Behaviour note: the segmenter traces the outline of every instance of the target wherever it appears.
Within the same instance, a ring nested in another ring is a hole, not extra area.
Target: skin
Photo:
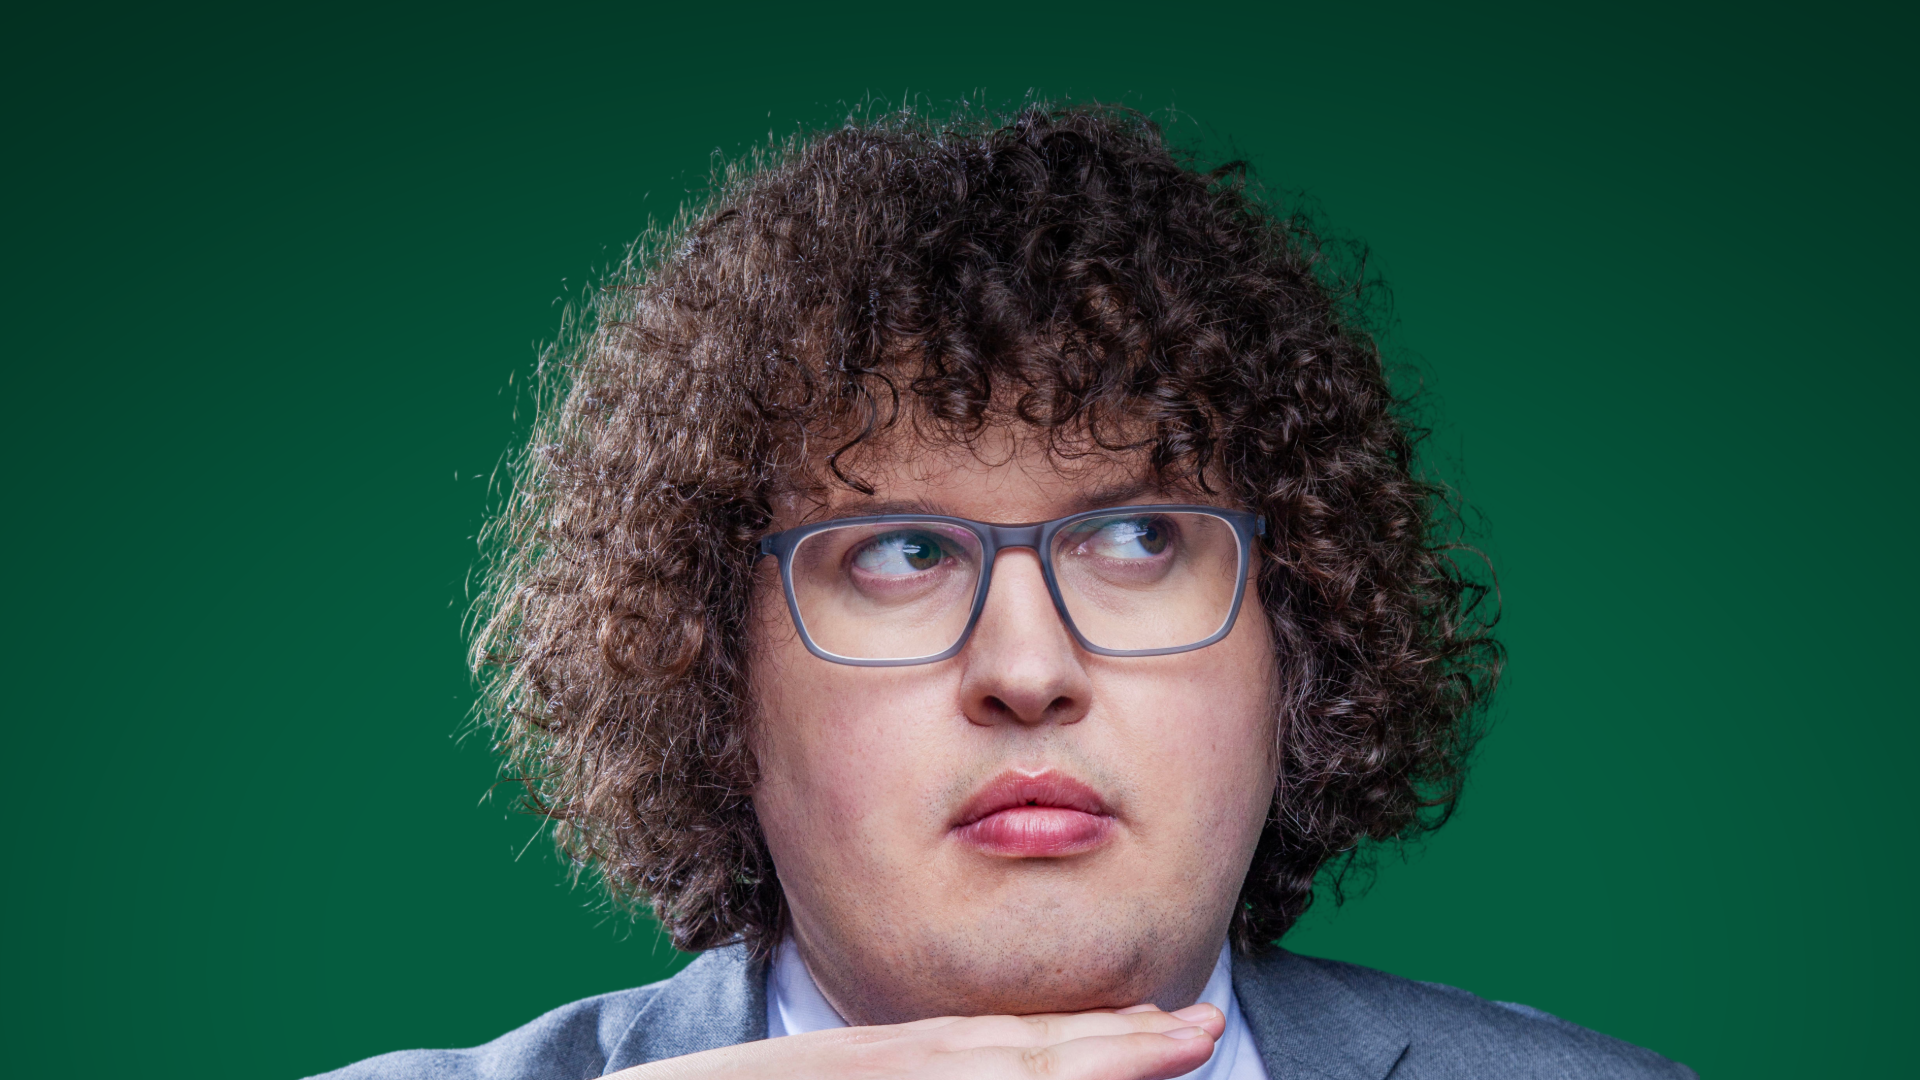
[[[759,718],[754,745],[762,776],[754,800],[791,913],[790,930],[816,984],[853,1028],[735,1047],[644,1067],[632,1076],[1176,1076],[1203,1063],[1225,1023],[1216,1008],[1193,1004],[1213,968],[1273,795],[1277,763],[1272,638],[1253,601],[1226,637],[1208,648],[1162,657],[1101,657],[1078,647],[1052,606],[1035,552],[1017,548],[999,554],[985,610],[967,646],[951,660],[900,668],[866,668],[830,663],[808,654],[782,601],[774,559],[760,561],[750,655]],[[1141,485],[1138,462],[1083,458],[1068,465],[1005,432],[975,448],[914,448],[862,464],[871,497],[840,487],[819,500],[788,499],[776,509],[775,531],[814,520],[908,509],[1003,523],[1032,522],[1120,503],[1211,502],[1193,492],[1163,492]],[[1114,818],[1096,849],[1064,857],[1015,857],[984,851],[955,835],[963,806],[984,784],[1006,772],[1064,772],[1092,787]]]

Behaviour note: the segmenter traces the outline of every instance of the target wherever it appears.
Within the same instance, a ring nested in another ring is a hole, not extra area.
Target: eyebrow
[[[835,520],[839,518],[905,514],[953,517],[959,516],[938,503],[924,498],[883,498],[863,497],[838,506],[822,509],[818,516],[809,515],[809,521]],[[1081,492],[1070,503],[1071,509],[1057,516],[1063,517],[1087,511],[1128,504],[1145,496],[1165,498],[1173,494],[1162,485],[1146,480],[1135,480],[1100,486]],[[997,521],[993,524],[1020,524]]]

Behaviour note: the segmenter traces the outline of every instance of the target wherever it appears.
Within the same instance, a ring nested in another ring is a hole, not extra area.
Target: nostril
[[[1078,719],[1079,704],[1073,695],[1057,696],[1041,707],[1036,700],[1027,702],[1024,707],[1018,707],[999,695],[985,695],[977,699],[977,708],[967,710],[976,722],[989,724],[1011,722],[1027,725],[1070,723]]]

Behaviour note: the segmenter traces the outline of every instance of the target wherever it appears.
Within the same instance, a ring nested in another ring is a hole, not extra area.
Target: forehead
[[[1136,502],[1210,501],[1183,484],[1167,484],[1154,475],[1145,451],[1119,452],[1060,446],[1031,429],[990,426],[968,442],[894,436],[863,444],[857,461],[842,464],[848,475],[870,489],[866,492],[836,479],[823,467],[819,481],[774,500],[775,522],[783,527],[812,521],[874,513],[935,513],[1000,523],[1043,521],[1090,509]]]

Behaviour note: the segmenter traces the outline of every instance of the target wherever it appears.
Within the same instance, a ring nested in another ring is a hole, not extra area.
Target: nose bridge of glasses
[[[1031,548],[1037,552],[1040,547],[1042,534],[1045,526],[1041,524],[1025,525],[990,525],[985,526],[995,552],[1010,548]]]
[[[1065,612],[1060,607],[1052,585],[1047,579],[1046,558],[1041,544],[1046,524],[1016,525],[1003,525],[984,524],[992,546],[988,570],[983,580],[993,580],[991,591],[1001,595],[1003,605],[1007,600],[1008,577],[1006,570],[996,575],[991,567],[998,565],[1000,556],[1012,549],[1029,549],[1034,554],[1030,572],[1024,567],[1012,572],[1012,581],[1038,588],[1046,598],[1040,602],[1050,605],[1065,619]]]

